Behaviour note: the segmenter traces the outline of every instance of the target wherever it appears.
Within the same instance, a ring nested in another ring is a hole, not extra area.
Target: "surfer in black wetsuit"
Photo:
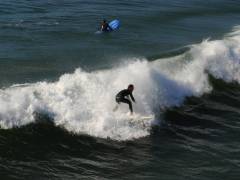
[[[112,29],[106,21],[105,18],[101,24],[101,31],[106,32],[113,30]]]
[[[134,86],[131,84],[130,84],[127,89],[121,90],[116,96],[116,101],[119,105],[121,102],[126,103],[129,105],[129,108],[131,112],[131,116],[133,114],[133,110],[131,101],[128,99],[124,97],[131,95],[130,96],[132,100],[132,101],[136,103],[134,98],[132,94],[133,90],[134,90]],[[115,109],[114,107],[114,112],[117,108],[117,105]]]

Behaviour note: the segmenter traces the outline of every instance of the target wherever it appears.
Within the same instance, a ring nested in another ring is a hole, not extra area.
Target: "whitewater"
[[[192,96],[199,97],[206,93],[210,93],[212,89],[209,79],[209,75],[227,82],[233,82],[240,83],[240,27],[235,27],[233,31],[220,40],[204,40],[202,43],[189,46],[189,50],[183,54],[169,58],[162,58],[151,62],[143,58],[129,59],[124,61],[125,63],[116,66],[110,69],[88,72],[84,71],[80,68],[77,68],[74,73],[64,74],[55,82],[38,82],[30,84],[17,84],[0,90],[0,127],[4,129],[19,127],[36,122],[36,113],[46,115],[57,126],[61,127],[74,134],[86,134],[92,136],[103,138],[110,138],[116,140],[129,140],[146,136],[150,134],[151,127],[160,123],[162,118],[159,114],[166,109],[177,106],[181,106],[186,98]],[[135,88],[133,94],[137,103],[133,105],[134,111],[138,116],[154,115],[153,119],[144,122],[144,126],[129,123],[128,106],[121,104],[117,112],[111,111],[115,105],[115,95],[121,90],[127,87],[128,84],[134,84]]]

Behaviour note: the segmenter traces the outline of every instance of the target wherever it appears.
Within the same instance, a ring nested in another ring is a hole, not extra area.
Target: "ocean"
[[[159,0],[152,1],[142,0],[122,1],[92,0],[50,0],[28,1],[6,0],[0,2],[0,179],[44,180],[51,179],[131,179],[192,180],[239,180],[240,171],[240,18],[240,0],[171,0],[167,1]],[[115,95],[121,90],[127,88],[128,84],[134,84],[135,88],[133,92],[136,101],[133,105],[135,116],[129,117],[127,104],[120,104],[116,113],[112,110],[115,105]],[[114,19],[120,19],[121,25],[118,30],[108,33],[96,34],[103,18],[109,22]],[[142,119],[146,116],[153,117],[149,119]]]

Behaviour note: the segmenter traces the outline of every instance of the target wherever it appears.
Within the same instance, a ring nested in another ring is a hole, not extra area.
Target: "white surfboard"
[[[129,124],[132,126],[140,128],[150,128],[151,124],[151,122],[154,118],[154,115],[148,115],[144,116],[140,115],[132,115],[134,116],[130,116],[129,119]]]
[[[148,115],[144,116],[140,115],[130,115],[129,118],[131,121],[142,121],[154,119],[154,115]]]

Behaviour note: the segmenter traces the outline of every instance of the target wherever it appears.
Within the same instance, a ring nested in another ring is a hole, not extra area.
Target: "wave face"
[[[186,97],[195,96],[199,97],[205,93],[209,93],[212,89],[209,79],[209,74],[218,79],[221,79],[227,82],[240,82],[240,28],[236,27],[233,32],[228,35],[221,40],[216,40],[212,41],[206,40],[199,44],[192,45],[188,51],[181,55],[175,57],[163,59],[159,59],[152,62],[142,59],[129,60],[128,62],[112,69],[90,72],[86,72],[78,68],[71,74],[65,74],[60,77],[58,81],[52,83],[46,82],[39,82],[31,84],[15,85],[0,91],[0,126],[5,129],[22,126],[36,121],[35,113],[46,114],[50,117],[56,126],[60,126],[73,133],[80,134],[87,134],[93,136],[104,138],[109,138],[119,140],[127,140],[147,136],[150,132],[151,124],[161,121],[160,113],[163,109],[181,105],[184,101]],[[130,83],[135,85],[134,95],[137,102],[134,106],[134,111],[141,116],[155,114],[155,118],[141,126],[138,123],[134,125],[129,124],[128,109],[126,105],[122,105],[117,112],[113,112],[112,110],[116,103],[114,101],[115,94],[120,90],[125,88]]]

